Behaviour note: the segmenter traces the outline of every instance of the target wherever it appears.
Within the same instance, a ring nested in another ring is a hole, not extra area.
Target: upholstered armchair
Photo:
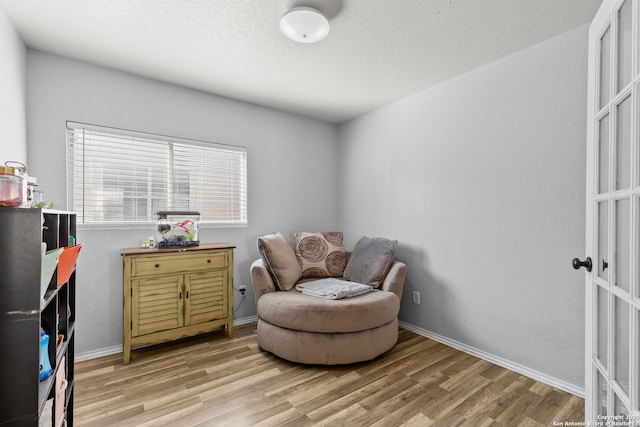
[[[260,239],[258,244],[262,257],[253,262],[250,270],[258,314],[257,339],[260,347],[286,360],[310,364],[346,364],[370,360],[386,352],[396,344],[398,335],[398,315],[406,272],[406,265],[393,259],[396,241],[386,241],[393,243],[393,250],[387,251],[378,263],[371,260],[372,246],[366,247],[359,242],[353,253],[345,252],[345,272],[375,283],[375,289],[365,294],[343,299],[326,299],[304,294],[296,289],[297,284],[308,282],[316,278],[301,278],[299,271],[294,267],[302,264],[282,235],[270,235]],[[366,271],[368,267],[379,270],[375,272]]]

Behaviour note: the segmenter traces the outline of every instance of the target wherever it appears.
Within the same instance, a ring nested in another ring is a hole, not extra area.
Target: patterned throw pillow
[[[346,257],[343,246],[343,234],[340,232],[295,232],[295,253],[299,264],[302,270],[302,278],[311,278],[342,277],[346,264]]]

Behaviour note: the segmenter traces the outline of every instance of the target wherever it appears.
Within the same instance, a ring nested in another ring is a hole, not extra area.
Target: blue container
[[[47,378],[52,374],[52,370],[49,359],[48,351],[49,341],[49,337],[41,327],[40,329],[40,350],[39,354],[40,362],[39,379],[43,380]]]

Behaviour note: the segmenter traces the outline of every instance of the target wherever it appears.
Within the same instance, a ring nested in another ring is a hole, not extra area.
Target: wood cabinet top
[[[232,249],[236,246],[225,243],[202,243],[198,246],[192,247],[156,248],[148,248],[138,247],[121,249],[121,255],[125,256],[126,255],[153,254],[175,253],[180,252],[187,252],[207,250],[218,249]]]

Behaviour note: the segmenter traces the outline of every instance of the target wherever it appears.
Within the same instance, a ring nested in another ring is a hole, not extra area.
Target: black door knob
[[[590,257],[586,257],[585,261],[581,261],[577,258],[572,259],[572,264],[573,268],[577,270],[582,267],[585,267],[589,273],[592,269],[592,261]]]

